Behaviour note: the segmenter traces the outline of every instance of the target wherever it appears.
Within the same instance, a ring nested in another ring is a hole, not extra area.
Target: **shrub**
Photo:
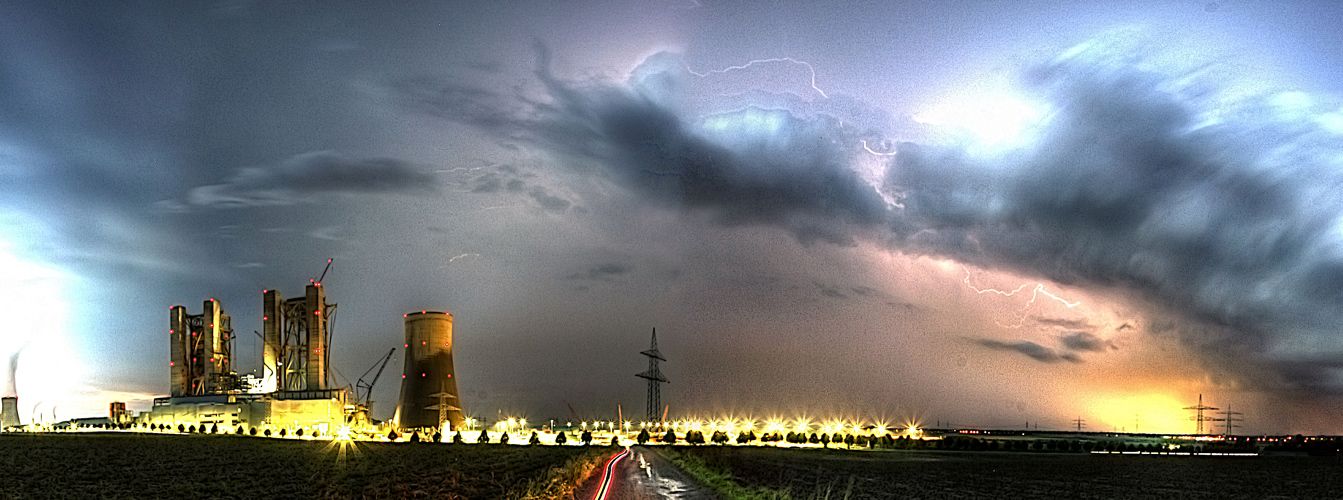
[[[282,428],[279,432],[279,436],[282,437],[286,437],[287,431],[287,430]]]
[[[509,440],[509,435],[506,433],[502,433],[499,440],[500,444],[507,444]]]
[[[539,445],[540,441],[539,434],[534,430],[528,441],[528,445]]]
[[[461,431],[457,431],[454,435],[452,442],[454,444],[464,444],[464,439],[462,435]]]
[[[590,445],[592,441],[593,437],[591,431],[585,430],[581,433],[580,439],[584,445]]]
[[[562,431],[557,434],[555,441],[556,444],[563,445],[567,443],[568,439],[565,432]]]
[[[437,443],[441,442],[442,438],[441,431],[436,431],[432,436],[431,442],[436,443]]]
[[[389,431],[387,438],[390,441],[396,441],[399,437],[398,433],[394,429]]]
[[[478,437],[477,442],[479,444],[486,444],[490,442],[489,440],[488,431],[482,430]]]
[[[414,443],[419,443],[420,441],[419,432],[412,432],[412,433],[409,439],[409,442]]]
[[[250,428],[249,431],[248,431],[251,436],[256,436],[258,431],[257,430],[254,426],[253,428]]]
[[[268,437],[272,436],[272,430],[270,429],[265,429],[264,432],[264,436]]]
[[[662,436],[662,442],[668,444],[675,444],[678,438],[673,429],[668,429],[665,435]]]
[[[637,435],[636,440],[638,444],[642,445],[651,439],[651,436],[647,429],[642,429],[640,433]]]

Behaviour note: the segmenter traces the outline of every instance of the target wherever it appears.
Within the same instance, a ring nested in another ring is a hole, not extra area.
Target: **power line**
[[[1204,406],[1202,396],[1200,393],[1198,405],[1183,408],[1186,410],[1196,410],[1196,416],[1189,418],[1197,422],[1196,428],[1197,428],[1196,434],[1200,435],[1204,434],[1204,422],[1215,421],[1220,421],[1220,419],[1209,417],[1205,417],[1204,412],[1206,410],[1219,410],[1220,408],[1208,406]]]
[[[1233,428],[1242,426],[1233,423],[1245,420],[1242,418],[1237,418],[1237,416],[1244,415],[1242,412],[1233,412],[1228,405],[1227,410],[1223,411],[1217,412],[1218,415],[1222,415],[1223,418],[1217,420],[1225,421],[1225,430],[1224,435],[1231,435]]]

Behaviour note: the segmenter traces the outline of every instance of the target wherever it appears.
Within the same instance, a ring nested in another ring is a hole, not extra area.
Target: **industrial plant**
[[[369,434],[383,432],[389,427],[401,429],[443,428],[460,429],[464,424],[452,364],[452,316],[447,312],[423,311],[405,314],[405,363],[396,415],[389,424],[380,425],[369,416],[370,392],[394,351],[383,357],[375,375],[368,382],[361,378],[355,387],[334,385],[330,364],[331,323],[337,304],[328,303],[319,277],[307,285],[303,295],[285,299],[279,290],[262,291],[263,346],[260,375],[240,375],[233,370],[235,336],[230,317],[219,300],[205,299],[201,314],[190,314],[183,305],[169,307],[169,354],[170,396],[155,398],[151,409],[128,419],[129,423],[153,427],[210,429],[226,432],[286,431],[290,434],[328,436],[341,432]]]

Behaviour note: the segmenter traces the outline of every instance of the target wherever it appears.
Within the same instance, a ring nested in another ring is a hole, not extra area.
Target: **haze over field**
[[[1241,433],[1343,433],[1343,57],[1342,6],[1327,2],[1262,5],[1230,2],[813,5],[706,1],[302,6],[241,1],[96,7],[19,2],[0,5],[0,339],[24,415],[98,416],[116,399],[139,411],[167,390],[167,306],[218,298],[234,319],[238,370],[258,369],[261,289],[296,294],[335,257],[324,287],[336,303],[332,363],[348,384],[403,338],[402,313],[427,309],[454,313],[457,379],[467,413],[491,419],[500,411],[538,421],[569,416],[566,400],[585,418],[643,414],[642,351],[657,326],[672,416],[924,419],[967,426],[1065,428],[1080,417],[1094,430],[1193,432],[1185,407],[1197,401],[1246,413]],[[390,417],[397,383],[388,374],[377,387],[375,417]]]

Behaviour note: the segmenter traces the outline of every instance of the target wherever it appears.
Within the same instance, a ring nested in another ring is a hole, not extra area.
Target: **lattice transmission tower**
[[[660,384],[670,382],[661,373],[659,369],[659,361],[665,361],[658,349],[656,335],[656,331],[654,327],[650,348],[639,353],[649,358],[647,371],[635,375],[648,380],[647,421],[658,421],[661,407],[660,392]]]
[[[1219,410],[1220,408],[1208,406],[1204,406],[1202,396],[1200,393],[1198,405],[1183,408],[1186,410],[1193,410],[1197,412],[1195,417],[1189,417],[1197,422],[1196,428],[1197,428],[1196,434],[1200,435],[1204,434],[1204,422],[1213,422],[1222,420],[1211,417],[1205,417],[1204,412],[1208,410]]]

